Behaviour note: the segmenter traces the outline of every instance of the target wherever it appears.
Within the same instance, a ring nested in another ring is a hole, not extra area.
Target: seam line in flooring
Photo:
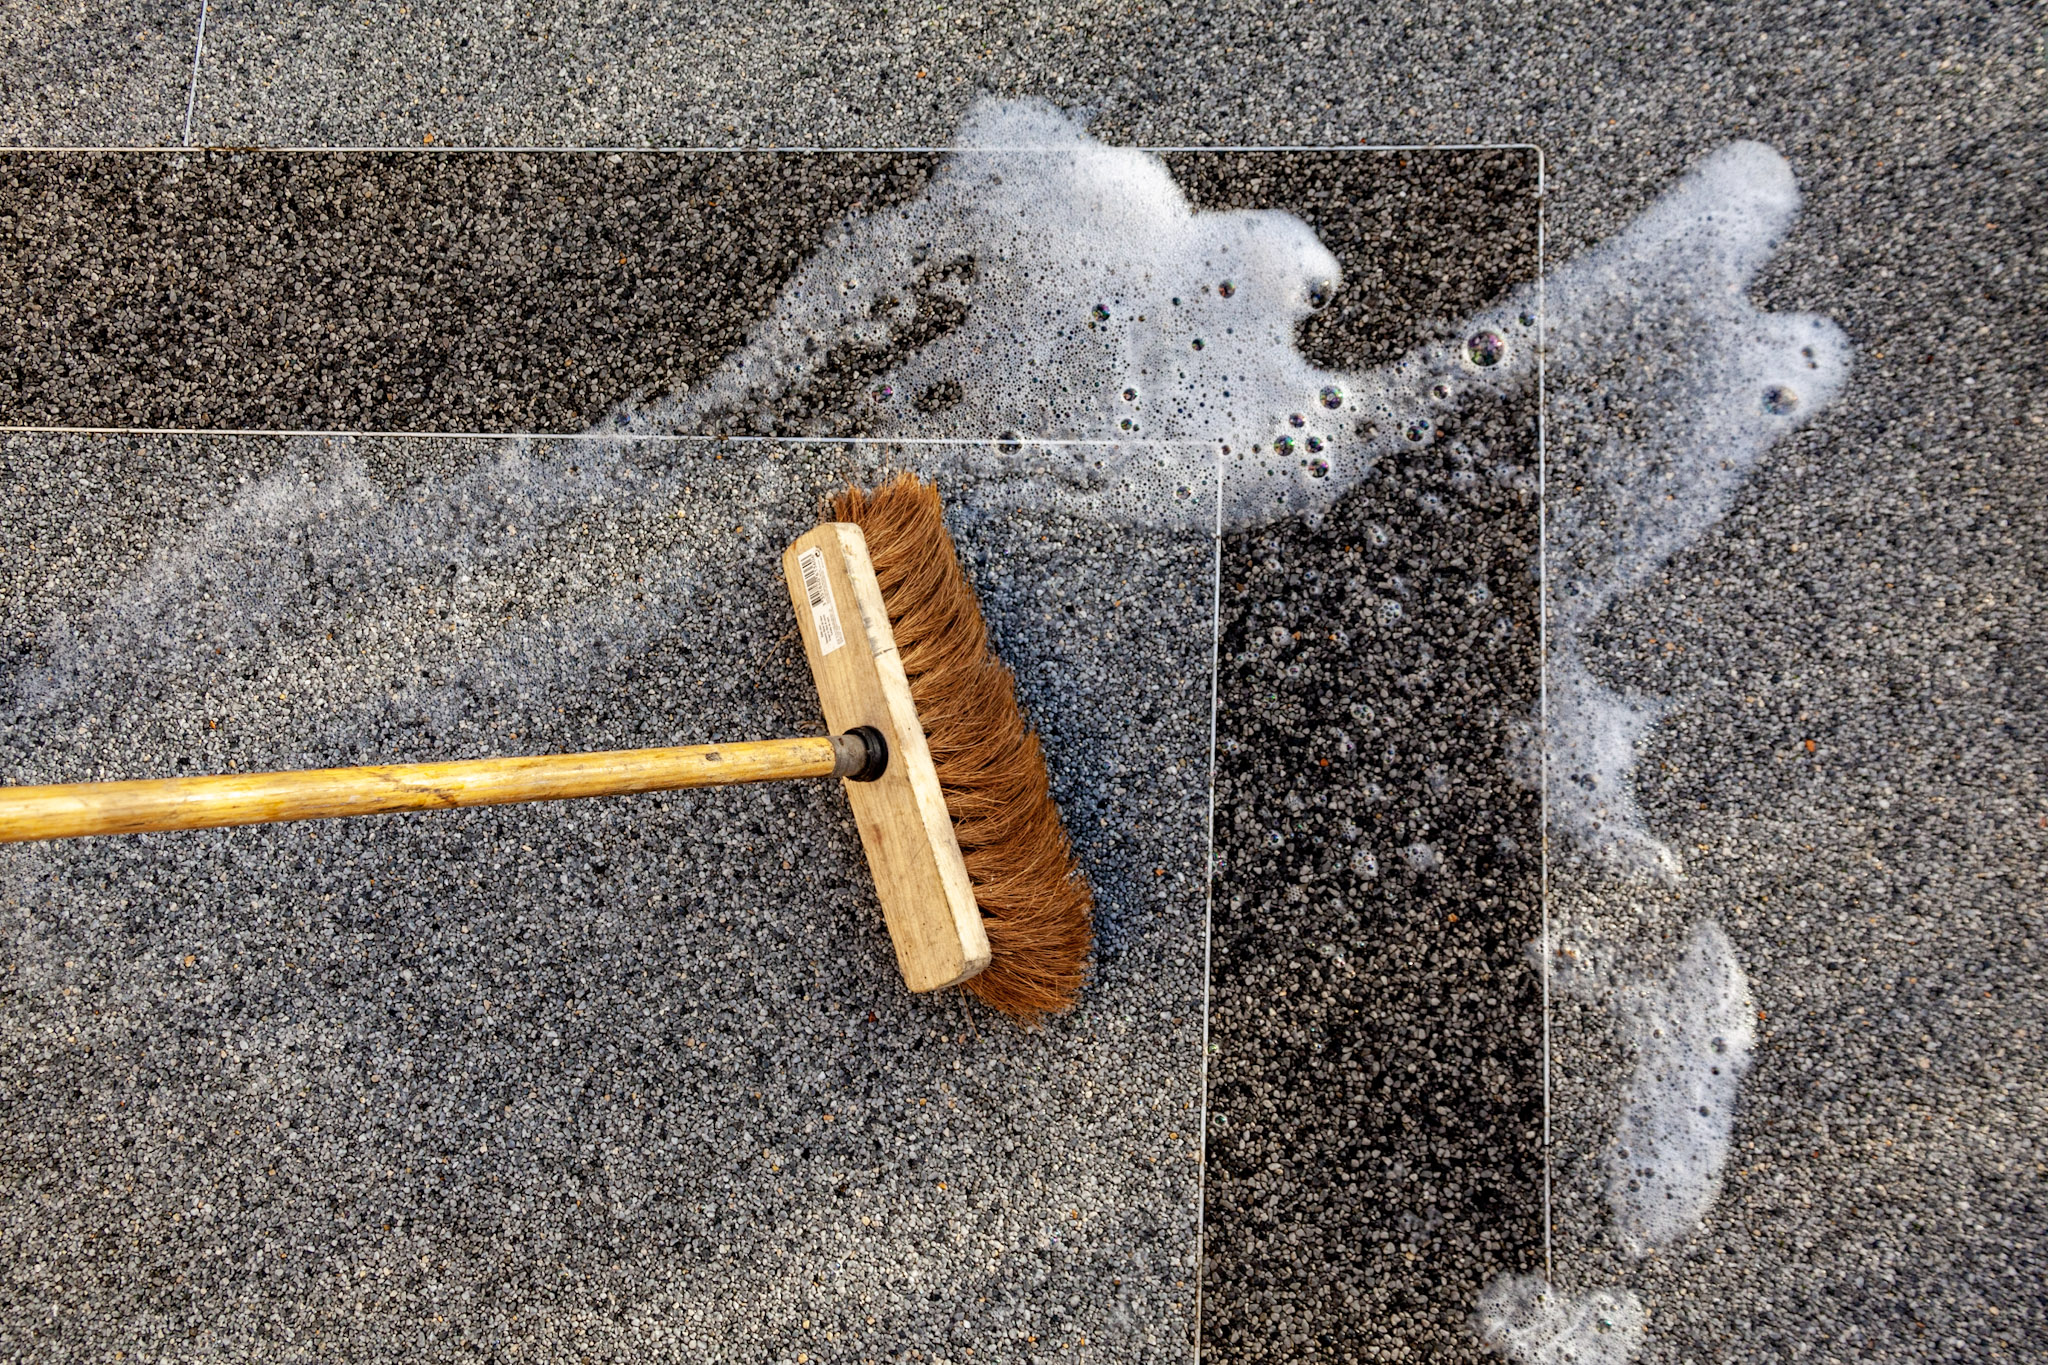
[[[457,144],[450,145],[209,143],[195,145],[187,142],[178,146],[135,144],[86,145],[32,144],[0,147],[3,153],[81,153],[164,154],[186,152],[332,153],[406,153],[423,155],[572,153],[576,154],[807,153],[882,154],[1027,153],[1064,154],[1072,149],[1034,145],[1012,146],[893,146],[760,144],[752,145],[643,145]],[[1541,148],[1525,143],[1421,144],[1360,144],[1318,145],[1232,145],[1132,146],[1123,150],[1154,154],[1235,153],[1536,151],[1540,157]],[[199,65],[199,49],[195,43],[195,74]]]
[[[204,48],[204,40],[210,0],[202,0],[196,27],[193,62],[188,84],[188,101],[181,137],[181,146],[189,148],[191,144],[191,131],[197,103],[198,87]]]
[[[1546,164],[1542,150],[1537,147],[1537,308],[1536,376],[1538,567],[1538,741],[1540,958],[1542,1127],[1540,1137],[1543,1178],[1542,1204],[1544,1284],[1552,1283],[1553,1181],[1551,1077],[1552,1068],[1551,931],[1549,881],[1549,740],[1547,615],[1549,596],[1547,551],[1546,338],[1546,224],[1544,200]]]

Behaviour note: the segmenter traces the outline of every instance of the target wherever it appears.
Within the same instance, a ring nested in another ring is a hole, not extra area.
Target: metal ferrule
[[[886,739],[879,730],[871,726],[861,726],[831,738],[835,756],[834,776],[852,781],[871,782],[881,777],[887,770],[889,755]]]

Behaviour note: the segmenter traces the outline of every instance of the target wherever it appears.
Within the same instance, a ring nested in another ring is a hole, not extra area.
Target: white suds
[[[1838,327],[1819,316],[1759,313],[1745,293],[1797,213],[1798,191],[1784,159],[1756,143],[1737,143],[1708,157],[1621,234],[1551,273],[1542,295],[1531,285],[1394,363],[1354,374],[1317,369],[1295,350],[1296,326],[1339,285],[1337,261],[1301,220],[1281,210],[1196,212],[1157,156],[1096,142],[1078,120],[1039,100],[977,105],[952,152],[914,203],[848,218],[800,271],[742,351],[694,389],[617,412],[608,426],[652,431],[810,431],[956,443],[944,457],[987,477],[982,497],[1027,506],[1057,503],[1117,520],[1208,525],[1219,468],[1227,473],[1225,521],[1241,527],[1296,514],[1312,521],[1391,452],[1430,443],[1445,414],[1473,399],[1519,392],[1534,384],[1541,306],[1550,403],[1548,796],[1555,828],[1622,865],[1673,879],[1680,859],[1646,830],[1631,779],[1640,741],[1664,705],[1612,691],[1587,670],[1581,636],[1598,614],[1719,521],[1758,455],[1831,403],[1848,373],[1849,345]]]
[[[1479,1334],[1490,1346],[1520,1365],[1627,1365],[1643,1343],[1647,1315],[1638,1297],[1624,1289],[1597,1289],[1583,1295],[1566,1295],[1533,1276],[1499,1276],[1489,1285],[1478,1304]]]
[[[1583,662],[1582,633],[1609,604],[1653,575],[1724,516],[1743,479],[1765,449],[1824,409],[1840,390],[1849,369],[1850,344],[1835,323],[1814,315],[1759,313],[1745,293],[1788,229],[1800,200],[1790,169],[1779,155],[1756,143],[1738,143],[1709,156],[1624,232],[1551,275],[1547,287],[1550,399],[1548,567],[1552,649],[1549,670],[1549,807],[1555,826],[1624,865],[1674,878],[1680,860],[1645,829],[1630,779],[1639,741],[1663,706],[1654,700],[1626,697],[1596,681]]]
[[[1432,386],[1467,369],[1446,345],[1370,373],[1351,375],[1310,366],[1294,347],[1297,324],[1326,303],[1339,283],[1338,261],[1301,219],[1282,211],[1195,211],[1158,156],[1094,141],[1080,121],[1039,100],[979,104],[920,198],[898,209],[850,217],[801,269],[742,351],[696,388],[616,413],[610,426],[651,431],[845,431],[849,404],[863,435],[961,443],[953,457],[982,475],[1017,474],[1017,502],[1082,504],[1111,519],[1209,525],[1219,465],[1229,471],[1225,518],[1238,525],[1321,511],[1406,437],[1397,427],[1427,432]]]
[[[1626,867],[1654,872],[1665,880],[1676,880],[1683,868],[1674,850],[1648,832],[1631,778],[1643,736],[1670,704],[1656,698],[1620,694],[1598,683],[1580,662],[1575,638],[1563,631],[1548,664],[1548,724],[1543,734],[1549,752],[1550,818],[1582,846],[1594,848]]]
[[[1719,1192],[1731,1138],[1735,1100],[1755,1042],[1755,1011],[1748,983],[1725,932],[1711,921],[1695,925],[1684,954],[1663,979],[1644,983],[1626,993],[1620,1009],[1633,1034],[1638,1056],[1608,1162],[1608,1196],[1618,1242],[1633,1255],[1680,1241],[1694,1229]]]

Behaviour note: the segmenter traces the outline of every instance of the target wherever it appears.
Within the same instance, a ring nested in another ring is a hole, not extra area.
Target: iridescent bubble
[[[1227,299],[1233,296],[1237,288],[1231,280],[1224,280],[1218,285],[1217,289],[1220,296]]]
[[[1110,313],[1107,306],[1099,303],[1092,309],[1094,318],[1099,322],[1108,320]]]
[[[1299,413],[1292,413],[1287,419],[1290,426],[1296,428],[1302,428],[1305,424],[1305,417]]]
[[[1351,871],[1357,876],[1363,878],[1377,877],[1378,864],[1374,855],[1368,851],[1361,849],[1354,853],[1350,861]]]
[[[1341,408],[1344,402],[1345,396],[1341,388],[1333,384],[1322,388],[1319,395],[1320,402],[1326,409],[1335,410]]]
[[[1291,455],[1295,447],[1295,443],[1292,437],[1283,435],[1276,438],[1273,443],[1275,453],[1283,457]]]
[[[1305,441],[1306,449],[1312,454],[1320,453],[1325,447],[1324,441],[1319,436],[1309,436]]]
[[[1391,533],[1383,524],[1373,523],[1367,527],[1367,537],[1375,547],[1383,547],[1390,543]]]
[[[1535,315],[1532,311],[1524,309],[1518,316],[1517,320],[1522,327],[1526,328],[1533,327],[1536,321]]]
[[[1505,340],[1498,333],[1488,330],[1477,332],[1467,339],[1465,350],[1466,359],[1474,366],[1483,368],[1497,365],[1504,358],[1506,350]]]
[[[1125,418],[1120,420],[1120,428],[1127,431],[1136,430],[1136,425],[1130,418]]]
[[[1438,401],[1447,401],[1450,397],[1452,392],[1450,386],[1444,383],[1438,383],[1431,388],[1431,396]]]
[[[1179,500],[1185,501],[1192,497],[1192,489],[1186,485],[1181,485],[1176,487],[1174,496]]]
[[[1334,283],[1326,279],[1319,279],[1309,283],[1307,293],[1307,302],[1312,309],[1319,310],[1326,306],[1334,292]]]
[[[1123,398],[1127,401],[1135,401],[1137,396],[1137,392],[1135,388],[1126,388],[1122,394]]]
[[[878,387],[874,392],[875,401],[888,401],[894,397],[894,387],[885,384]]]
[[[1398,602],[1391,599],[1385,599],[1380,603],[1379,613],[1383,621],[1390,623],[1402,616],[1402,607]]]
[[[1788,387],[1781,385],[1774,385],[1765,389],[1762,396],[1762,407],[1767,414],[1780,416],[1790,414],[1797,408],[1799,401],[1798,395]]]
[[[1432,439],[1435,429],[1430,420],[1418,418],[1409,422],[1404,429],[1404,436],[1410,443],[1423,444]]]
[[[1191,344],[1191,348],[1196,351],[1204,350],[1204,343],[1202,339],[1197,338],[1192,340]]]
[[[1276,847],[1283,845],[1285,842],[1285,836],[1280,830],[1269,831],[1268,840],[1269,844]]]
[[[1270,629],[1268,633],[1270,641],[1277,647],[1284,647],[1289,643],[1291,636],[1286,627],[1276,625]]]
[[[1329,461],[1321,458],[1312,458],[1307,463],[1307,468],[1312,478],[1320,479],[1327,477],[1330,467]]]

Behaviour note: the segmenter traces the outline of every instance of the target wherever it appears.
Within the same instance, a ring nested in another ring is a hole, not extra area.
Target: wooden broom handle
[[[795,778],[833,777],[873,781],[887,763],[887,747],[875,731],[863,727],[840,736],[574,754],[25,787],[0,787],[0,842],[214,827],[671,790]]]

